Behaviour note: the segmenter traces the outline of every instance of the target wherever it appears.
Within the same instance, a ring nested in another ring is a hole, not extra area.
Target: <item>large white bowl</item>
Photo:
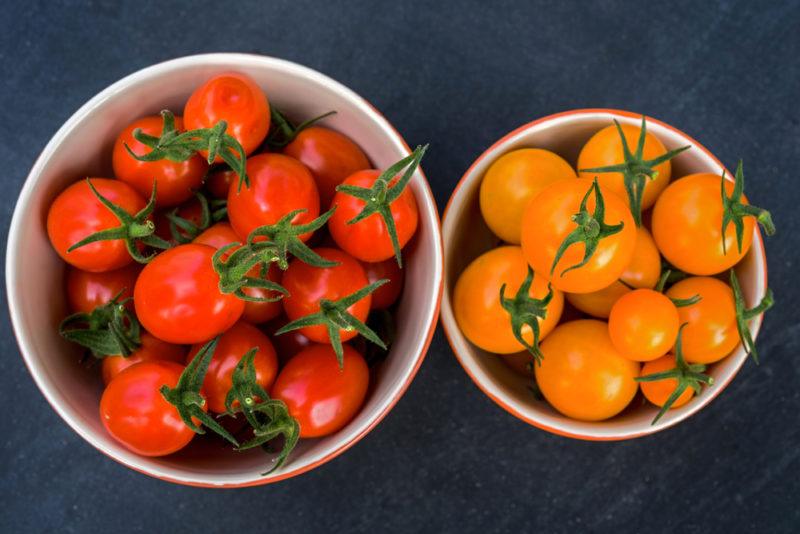
[[[40,390],[59,415],[82,437],[106,455],[138,471],[172,482],[203,486],[232,487],[262,484],[286,478],[312,469],[346,450],[371,430],[383,418],[403,394],[421,364],[435,328],[441,296],[443,264],[439,221],[432,193],[420,169],[409,184],[420,208],[419,231],[407,254],[405,290],[398,311],[398,336],[387,359],[378,370],[364,408],[348,426],[327,438],[301,441],[286,465],[268,477],[261,477],[269,459],[259,451],[239,453],[217,451],[207,440],[197,439],[183,452],[163,458],[145,458],[128,451],[106,433],[99,418],[100,379],[78,365],[79,350],[59,337],[56,327],[67,312],[63,296],[64,265],[49,244],[45,227],[46,212],[52,199],[67,185],[86,176],[111,176],[111,149],[117,133],[132,120],[168,108],[179,114],[192,90],[214,75],[227,71],[247,73],[265,90],[271,102],[292,117],[308,118],[334,109],[339,112],[324,123],[348,135],[363,148],[375,166],[382,169],[411,152],[403,139],[374,107],[345,86],[309,68],[275,58],[242,54],[211,54],[186,57],[151,66],[118,81],[88,101],[54,135],[34,165],[24,185],[13,216],[7,248],[6,276],[10,313],[23,358]]]
[[[603,422],[582,422],[561,415],[545,402],[536,400],[529,389],[529,380],[513,371],[496,355],[490,354],[471,344],[460,331],[454,317],[451,299],[457,277],[473,259],[497,244],[498,240],[484,223],[479,206],[479,189],[484,173],[495,160],[510,150],[526,147],[544,148],[558,153],[574,166],[580,149],[593,134],[616,119],[623,123],[640,125],[641,115],[623,111],[603,109],[587,109],[570,111],[542,118],[516,129],[498,141],[483,153],[465,173],[452,195],[444,214],[442,228],[445,245],[445,289],[441,315],[444,329],[457,358],[476,384],[491,398],[507,411],[530,424],[560,435],[590,440],[621,440],[647,435],[674,425],[700,410],[720,394],[748,358],[740,344],[731,355],[708,369],[716,382],[686,405],[669,411],[656,425],[651,425],[657,409],[649,405],[632,406],[616,417]],[[698,172],[722,173],[724,167],[709,151],[692,138],[673,127],[648,117],[648,131],[654,133],[670,150],[688,144],[692,148],[680,154],[673,162],[672,174],[674,178]],[[736,269],[748,306],[752,306],[764,296],[767,288],[767,264],[760,232],[756,224],[752,248]],[[754,339],[758,333],[762,319],[761,315],[750,323]]]

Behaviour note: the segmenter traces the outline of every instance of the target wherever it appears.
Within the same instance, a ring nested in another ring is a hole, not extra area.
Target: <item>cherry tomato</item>
[[[640,227],[637,231],[637,236],[633,256],[621,276],[619,280],[600,290],[588,293],[570,293],[564,294],[570,304],[581,311],[598,318],[608,318],[613,305],[620,297],[631,291],[628,285],[637,288],[653,288],[657,285],[661,272],[661,258],[652,236],[647,229]]]
[[[314,343],[305,336],[299,330],[295,330],[279,335],[275,335],[276,331],[289,322],[287,318],[283,317],[279,317],[265,326],[265,330],[270,337],[276,349],[281,366],[285,365],[293,356]]]
[[[145,198],[150,198],[153,186],[153,181],[157,181],[156,203],[160,208],[177,205],[189,199],[195,190],[199,189],[209,165],[200,155],[195,155],[182,162],[178,162],[167,159],[149,162],[136,160],[125,149],[126,144],[135,154],[142,156],[153,150],[134,138],[133,131],[138,128],[145,134],[160,137],[163,130],[163,119],[159,116],[149,116],[137,120],[126,127],[117,138],[113,149],[112,162],[115,176],[133,187]],[[181,117],[175,117],[175,126],[179,131],[183,131],[183,122]]]
[[[95,273],[69,267],[66,278],[66,291],[69,308],[74,312],[89,313],[97,307],[111,301],[115,296],[120,295],[120,301],[133,296],[133,289],[141,268],[140,264],[132,264],[117,270]]]
[[[678,386],[678,380],[674,378],[668,378],[660,380],[639,383],[642,393],[648,401],[659,407],[663,406]],[[672,354],[668,354],[655,360],[647,362],[642,366],[640,376],[644,376],[671,370],[676,367],[676,357]],[[690,386],[675,400],[670,409],[676,408],[686,404],[694,395],[694,391]]]
[[[633,257],[637,236],[636,227],[627,205],[618,197],[603,190],[605,210],[604,222],[609,225],[623,224],[621,231],[600,239],[594,253],[585,265],[564,273],[565,270],[581,262],[585,248],[583,242],[570,245],[552,271],[552,264],[558,250],[564,240],[578,226],[571,218],[579,212],[582,199],[593,184],[587,180],[578,179],[558,181],[548,186],[535,197],[524,211],[522,235],[522,250],[528,262],[536,272],[549,276],[553,272],[551,281],[554,287],[566,292],[587,293],[606,287],[619,278]],[[586,208],[590,214],[594,214],[596,194],[590,194]]]
[[[283,149],[283,153],[298,160],[310,169],[316,181],[320,196],[320,204],[324,210],[330,205],[335,193],[335,188],[349,176],[358,171],[371,168],[369,161],[359,146],[346,136],[336,131],[320,126],[312,126],[299,132],[293,140]]]
[[[278,370],[278,363],[277,356],[272,344],[267,336],[255,327],[245,322],[240,321],[230,328],[220,337],[207,371],[204,381],[203,387],[209,410],[215,413],[226,413],[225,400],[227,395],[232,386],[232,378],[233,372],[243,356],[252,348],[258,348],[253,360],[256,373],[256,382],[267,391],[274,381]],[[187,365],[201,349],[204,344],[194,344],[186,358]]]
[[[252,78],[243,74],[235,73],[229,73],[216,76],[195,90],[189,98],[184,109],[184,125],[187,130],[212,127],[222,120],[226,121],[227,125],[226,133],[234,137],[242,146],[247,154],[252,153],[264,140],[268,132],[270,124],[270,110],[269,103],[265,94]],[[218,155],[216,162],[222,162]]]
[[[242,242],[238,235],[233,229],[229,223],[225,222],[220,222],[211,226],[196,237],[192,242],[209,246],[219,249],[231,243]]]
[[[561,324],[553,330],[540,347],[544,356],[541,365],[533,366],[537,383],[547,401],[558,411],[570,418],[587,421],[597,421],[607,419],[621,412],[635,396],[639,385],[633,379],[639,375],[639,364],[622,356],[613,346],[605,322],[594,320],[579,320]]]
[[[693,174],[674,181],[660,196],[653,210],[652,221],[653,236],[664,257],[677,268],[687,273],[699,275],[712,275],[726,270],[738,263],[748,251],[752,243],[754,217],[743,217],[743,236],[741,253],[738,249],[734,224],[729,224],[723,236],[727,253],[723,253],[723,239],[722,230],[723,208],[721,196],[721,177],[713,174]],[[734,182],[725,180],[726,195],[730,196],[734,188]],[[747,200],[744,196],[740,202],[747,205]]]
[[[389,282],[381,286],[372,293],[372,309],[376,310],[388,308],[397,301],[402,291],[404,283],[404,277],[403,270],[399,268],[395,259],[390,259],[375,263],[365,262],[361,262],[370,284],[381,279],[388,279]]]
[[[534,366],[536,365],[531,354],[525,351],[515,353],[499,355],[507,366],[518,374],[530,378],[534,378]]]
[[[70,247],[90,235],[100,231],[120,226],[120,222],[114,214],[100,202],[91,190],[85,180],[80,180],[67,187],[51,204],[47,219],[47,230],[51,243],[56,251],[67,263],[85,271],[102,272],[120,268],[130,264],[133,260],[126,247],[124,240],[120,239],[97,241],[67,252]],[[133,216],[145,207],[145,200],[132,187],[121,181],[103,178],[91,178],[91,182],[100,194]]]
[[[102,359],[102,375],[104,383],[108,385],[115,376],[132,365],[145,361],[170,361],[183,364],[187,351],[185,346],[168,343],[157,338],[146,332],[141,332],[141,346],[127,357],[119,356],[108,356]]]
[[[651,361],[665,355],[675,343],[680,325],[678,311],[675,305],[668,297],[657,291],[649,289],[636,289],[622,296],[613,306],[608,319],[609,334],[613,345],[622,356],[635,361]]]
[[[740,342],[736,322],[736,315],[733,291],[727,284],[715,278],[705,277],[691,277],[678,282],[666,291],[666,296],[675,299],[688,299],[696,295],[700,297],[700,301],[692,305],[678,308],[680,324],[689,323],[683,328],[682,343],[684,358],[687,362],[709,364],[720,360],[732,352]]]
[[[110,382],[103,393],[100,403],[100,416],[103,424],[111,436],[133,452],[145,456],[163,456],[180,450],[190,442],[195,434],[182,420],[176,408],[165,400],[160,391],[161,386],[175,387],[184,368],[182,365],[172,362],[161,361],[157,362],[143,362],[125,369]]]
[[[192,197],[177,208],[176,215],[190,222],[199,227],[202,223],[202,206],[200,202],[196,197]],[[155,213],[154,221],[156,226],[155,234],[163,239],[167,241],[173,242],[173,237],[167,213],[172,210],[161,210]],[[189,238],[188,234],[182,229],[178,228],[178,232],[185,238]]]
[[[177,246],[158,255],[142,270],[134,290],[134,300],[136,313],[143,326],[156,337],[172,343],[191,344],[206,341],[228,329],[240,318],[244,310],[244,302],[232,294],[223,294],[218,290],[219,278],[212,265],[212,259],[215,249],[205,245],[187,244]]]
[[[205,183],[206,188],[214,198],[221,199],[227,199],[229,192],[231,183],[238,183],[237,175],[236,172],[230,169],[224,169],[210,173],[207,177]]]
[[[505,242],[519,245],[521,238],[523,213],[528,203],[546,186],[561,179],[573,179],[577,177],[573,168],[562,158],[549,150],[527,148],[514,150],[503,155],[493,163],[486,172],[481,183],[480,192],[480,206],[483,217],[490,229]]]
[[[309,171],[303,164],[292,158],[279,154],[260,154],[247,159],[247,172],[250,182],[250,187],[242,187],[240,191],[236,186],[230,188],[228,199],[228,213],[231,225],[243,240],[255,229],[263,225],[270,225],[277,222],[284,216],[297,209],[307,210],[294,217],[292,224],[305,224],[319,216],[319,197],[314,179]],[[307,241],[311,234],[306,234],[302,238]]]
[[[526,349],[513,335],[510,315],[500,304],[500,288],[506,283],[505,298],[513,298],[527,275],[528,266],[519,246],[504,246],[489,251],[475,259],[461,274],[456,284],[453,296],[455,316],[462,333],[474,344],[486,351],[498,354],[511,354]],[[552,299],[547,307],[546,317],[538,320],[540,332],[540,340],[546,337],[558,323],[563,309],[563,294],[554,288]],[[537,272],[534,276],[529,294],[532,298],[541,299],[548,294],[548,281]],[[523,338],[529,343],[533,343],[533,332],[527,324],[522,327]]]
[[[369,381],[369,371],[364,359],[356,350],[345,344],[344,351],[343,368],[339,367],[336,356],[330,345],[312,345],[294,356],[280,372],[270,392],[271,396],[286,403],[290,414],[299,422],[301,438],[319,437],[331,434],[341,429],[355,417],[365,400]]]
[[[314,251],[327,260],[339,262],[338,266],[323,268],[313,267],[296,259],[292,260],[283,275],[282,284],[290,294],[282,300],[288,318],[292,321],[319,311],[321,298],[336,301],[359,290],[369,283],[362,264],[344,252],[330,248],[319,248]],[[300,329],[301,333],[311,340],[321,343],[330,343],[326,326],[316,325]],[[346,309],[360,321],[365,322],[371,307],[371,294]],[[358,335],[358,331],[352,330],[348,331],[340,329],[341,341],[346,341]]]
[[[395,256],[389,232],[381,216],[377,212],[354,224],[347,224],[365,208],[365,201],[338,191],[334,196],[331,206],[336,206],[336,210],[328,223],[329,232],[338,246],[357,259],[368,262],[379,262]],[[418,223],[418,210],[415,198],[409,187],[406,187],[397,199],[391,203],[390,210],[397,232],[399,242],[401,249],[409,241],[416,231]],[[370,188],[381,174],[379,170],[363,170],[350,176],[342,183],[359,187]]]
[[[604,128],[591,137],[583,147],[579,155],[577,166],[579,170],[620,164],[624,162],[622,143],[615,125],[611,125]],[[646,180],[642,200],[642,210],[646,209],[653,205],[656,199],[670,181],[672,164],[668,161],[654,167],[657,174],[655,178]],[[578,172],[581,178],[592,179],[596,176],[603,190],[611,192],[627,203],[628,198],[624,183],[623,174],[616,172],[607,173],[585,172]],[[651,133],[646,132],[643,154],[643,160],[650,160],[665,154],[667,150],[660,140]],[[631,152],[635,152],[641,129],[637,126],[626,124],[621,124],[624,135]]]

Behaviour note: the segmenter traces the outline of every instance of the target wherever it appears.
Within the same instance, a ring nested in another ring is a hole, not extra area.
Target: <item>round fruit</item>
[[[111,271],[99,272],[91,272],[69,267],[66,278],[66,291],[69,308],[74,312],[89,313],[99,306],[109,302],[119,294],[120,301],[132,297],[135,283],[141,268],[140,264],[132,264],[125,267]],[[128,305],[132,307],[132,300]]]
[[[365,262],[361,262],[370,284],[382,279],[386,279],[390,281],[379,287],[371,294],[372,298],[372,309],[375,310],[388,308],[397,301],[402,291],[404,282],[404,274],[403,270],[399,268],[394,258],[375,263]]]
[[[625,357],[635,361],[650,361],[659,358],[667,353],[675,343],[680,325],[678,310],[671,300],[662,293],[649,289],[636,289],[624,295],[613,305],[608,320],[609,334],[614,347]]]
[[[146,361],[169,361],[182,364],[184,363],[187,350],[185,346],[168,343],[157,338],[146,332],[142,332],[140,340],[141,346],[127,357],[120,356],[108,356],[102,359],[102,374],[103,380],[106,385],[123,370],[138,363]]]
[[[675,378],[666,378],[661,380],[645,382],[640,382],[640,387],[643,394],[648,401],[659,407],[663,407],[666,402],[675,391],[678,386],[678,380]],[[652,361],[646,362],[641,369],[640,376],[646,376],[671,370],[676,368],[676,357],[670,353],[664,356]],[[686,404],[694,395],[694,391],[690,386],[674,401],[670,408],[673,409]]]

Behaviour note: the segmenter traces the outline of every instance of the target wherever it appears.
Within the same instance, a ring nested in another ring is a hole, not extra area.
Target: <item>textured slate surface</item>
[[[153,532],[178,523],[198,530],[363,531],[381,527],[396,531],[682,531],[791,531],[800,524],[800,429],[798,287],[792,271],[797,261],[797,172],[800,155],[800,5],[797,1],[769,2],[594,3],[540,2],[339,3],[296,1],[218,2],[141,2],[118,3],[8,2],[0,19],[0,159],[3,163],[2,234],[5,240],[16,194],[39,151],[64,120],[97,91],[130,72],[162,60],[203,51],[254,51],[298,61],[339,79],[375,104],[411,143],[432,143],[424,165],[441,208],[462,172],[482,150],[507,131],[531,119],[574,107],[617,107],[640,111],[682,127],[732,167],[739,156],[746,158],[751,200],[771,208],[780,233],[767,243],[771,282],[779,302],[768,316],[759,341],[763,365],[748,364],[722,396],[691,420],[659,435],[626,443],[586,443],[553,436],[525,425],[497,407],[468,380],[439,331],[419,375],[397,407],[369,436],[340,458],[306,475],[270,487],[224,492],[172,486],[133,472],[103,457],[66,427],[39,394],[19,357],[4,305],[0,325],[0,405],[5,407],[0,429],[0,530],[82,532],[101,530]]]

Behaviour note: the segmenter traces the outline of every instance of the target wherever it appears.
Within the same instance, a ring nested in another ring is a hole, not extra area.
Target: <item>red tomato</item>
[[[278,154],[260,154],[247,159],[247,172],[250,182],[250,188],[244,187],[239,191],[237,187],[231,187],[228,196],[228,213],[231,225],[243,240],[255,229],[263,225],[270,225],[277,222],[284,216],[297,209],[306,209],[304,213],[299,214],[292,220],[293,224],[302,224],[310,222],[319,215],[319,197],[313,177],[304,165],[290,157]],[[304,240],[308,239],[309,235],[304,236]]]
[[[99,241],[82,246],[70,252],[66,252],[70,247],[90,235],[100,231],[120,226],[120,222],[115,215],[98,200],[84,179],[67,187],[51,204],[47,219],[47,231],[51,242],[57,253],[69,264],[86,271],[101,272],[120,268],[130,264],[133,260],[126,247],[125,241],[121,239]],[[92,184],[101,195],[133,216],[145,207],[145,201],[132,187],[121,181],[103,178],[91,178]]]
[[[280,317],[266,325],[265,330],[272,340],[273,344],[276,348],[281,366],[285,365],[291,358],[302,350],[314,343],[302,334],[299,330],[294,330],[277,336],[273,333],[290,321],[284,317]]]
[[[367,262],[361,262],[370,284],[381,279],[387,279],[390,281],[376,289],[372,294],[372,309],[386,309],[396,302],[402,291],[404,283],[404,277],[403,270],[399,268],[394,258],[380,262],[371,263]]]
[[[268,337],[255,327],[245,322],[238,322],[221,336],[210,363],[204,380],[203,387],[209,410],[216,413],[222,413],[226,412],[225,401],[226,397],[232,385],[232,378],[233,372],[243,356],[252,348],[258,348],[253,361],[256,373],[256,382],[267,391],[275,379],[278,369],[278,362],[276,353]],[[185,359],[187,364],[195,357],[204,344],[195,344]]]
[[[231,243],[238,242],[242,242],[238,235],[233,229],[229,223],[225,222],[220,222],[213,225],[196,237],[192,242],[209,246],[219,249]]]
[[[369,370],[363,358],[356,350],[344,344],[344,365],[340,369],[335,353],[329,345],[312,345],[294,356],[280,372],[270,392],[271,396],[286,403],[290,414],[299,422],[301,438],[321,437],[338,431],[353,419],[362,406],[366,396],[369,380]]]
[[[163,456],[180,450],[190,442],[195,434],[182,420],[176,408],[164,399],[160,391],[161,386],[175,387],[184,368],[180,363],[162,362],[143,362],[128,368],[115,377],[105,389],[100,402],[100,416],[103,424],[111,436],[133,452],[145,456]]]
[[[231,183],[236,182],[238,185],[236,172],[230,169],[225,169],[214,172],[207,176],[205,183],[206,188],[214,198],[221,199],[227,199]]]
[[[177,246],[158,255],[144,268],[137,281],[134,291],[134,300],[136,313],[144,328],[159,338],[172,343],[191,344],[206,341],[228,329],[240,318],[244,310],[244,302],[232,294],[223,294],[218,290],[219,278],[212,265],[212,258],[216,249],[205,245],[188,244]]]
[[[121,292],[120,300],[132,297],[135,283],[141,268],[140,264],[132,264],[120,269],[98,273],[89,272],[74,268],[69,268],[66,278],[66,287],[67,301],[71,310],[75,312],[89,313],[98,306],[108,303]]]
[[[332,206],[337,206],[336,211],[328,222],[329,231],[338,246],[359,260],[370,262],[378,262],[394,257],[394,253],[389,232],[381,216],[376,213],[355,224],[346,224],[362,211],[365,205],[364,201],[342,192],[337,192],[332,202]],[[406,187],[399,197],[389,206],[397,231],[399,243],[401,248],[409,241],[416,231],[418,223],[418,210],[415,198],[410,188]],[[381,174],[380,170],[366,170],[357,172],[346,179],[343,183],[359,187],[370,188]]]
[[[145,198],[150,198],[153,186],[153,181],[157,182],[156,202],[159,207],[174,206],[190,198],[194,191],[198,189],[208,168],[206,161],[200,155],[194,155],[182,163],[166,159],[150,162],[137,160],[130,155],[125,148],[126,144],[136,154],[140,156],[148,154],[152,149],[136,140],[133,135],[133,131],[138,128],[145,134],[160,137],[163,130],[163,119],[159,116],[149,116],[135,121],[126,127],[117,138],[113,149],[112,160],[114,175],[134,188]],[[181,117],[175,116],[175,128],[183,132],[183,122]]]
[[[242,146],[247,154],[253,152],[264,140],[268,132],[270,124],[270,110],[269,103],[265,94],[252,78],[243,74],[229,73],[216,76],[195,90],[187,101],[184,110],[184,125],[187,130],[214,127],[221,119],[227,122],[227,133],[234,137]],[[218,155],[216,162],[222,162]]]
[[[358,171],[370,168],[370,164],[366,156],[359,146],[346,136],[336,131],[320,126],[312,126],[299,132],[293,140],[283,149],[283,153],[298,160],[310,169],[316,181],[320,196],[321,207],[325,209],[329,206],[335,194],[335,188],[348,177]]]
[[[146,332],[141,332],[141,346],[127,357],[119,356],[109,356],[102,359],[102,375],[104,383],[108,385],[115,376],[132,365],[145,361],[170,361],[183,364],[187,351],[185,346],[168,343],[157,338]]]
[[[296,259],[292,260],[283,275],[282,284],[290,295],[282,300],[287,317],[292,321],[319,311],[321,298],[336,301],[359,290],[369,283],[361,263],[342,251],[330,248],[319,248],[314,251],[327,260],[339,262],[337,266],[325,268],[313,267]],[[371,305],[371,294],[347,308],[347,311],[362,322],[366,321]],[[300,329],[301,333],[313,341],[321,343],[330,343],[326,326],[316,325]],[[357,331],[340,330],[341,340],[346,341],[358,335]]]

